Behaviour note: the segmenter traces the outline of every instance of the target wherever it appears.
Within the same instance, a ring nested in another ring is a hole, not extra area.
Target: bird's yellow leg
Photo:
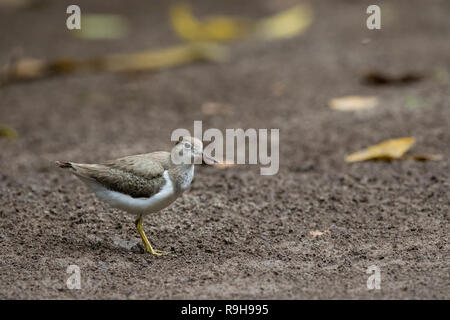
[[[166,254],[169,254],[166,252],[153,249],[147,238],[143,229],[143,219],[142,214],[136,221],[136,227],[140,235],[146,249],[146,250],[152,254],[158,255],[158,256]]]

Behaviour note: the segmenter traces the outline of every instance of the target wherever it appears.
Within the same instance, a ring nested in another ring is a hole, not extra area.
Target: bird
[[[194,164],[202,163],[203,161],[208,164],[218,163],[215,159],[203,153],[203,145],[200,139],[189,136],[182,136],[178,140],[171,152],[160,151],[123,157],[98,164],[90,164],[56,161],[58,167],[69,170],[84,183],[88,186],[97,197],[111,206],[136,216],[135,225],[146,250],[150,253],[158,256],[167,254],[167,252],[154,249],[151,245],[143,229],[143,216],[158,212],[172,204],[185,191],[189,188],[194,176]]]

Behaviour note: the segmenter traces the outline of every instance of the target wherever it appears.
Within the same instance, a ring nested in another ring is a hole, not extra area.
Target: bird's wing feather
[[[163,176],[164,171],[170,166],[170,153],[166,152],[154,152],[154,153],[131,156],[105,162],[101,164],[83,164],[71,163],[74,174],[84,178],[94,180],[111,190],[127,194],[138,199],[142,197],[148,198],[159,192],[166,182]]]

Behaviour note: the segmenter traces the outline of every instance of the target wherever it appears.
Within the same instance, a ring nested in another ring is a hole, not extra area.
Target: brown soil
[[[20,136],[14,141],[0,139],[0,298],[128,298],[133,299],[196,298],[318,298],[449,299],[449,169],[450,1],[382,1],[382,30],[370,31],[365,28],[367,1],[314,1],[315,21],[304,35],[288,40],[267,42],[243,41],[232,44],[232,60],[221,64],[196,64],[156,73],[131,74],[78,74],[10,85],[0,89],[0,124],[14,127]],[[125,155],[170,149],[170,133],[176,128],[192,129],[194,120],[203,120],[204,128],[280,128],[280,172],[273,177],[260,176],[258,166],[237,166],[225,169],[200,166],[190,191],[163,212],[147,217],[143,224],[155,248],[175,252],[174,256],[157,257],[143,253],[132,217],[100,203],[77,179],[53,166],[52,160],[96,162]],[[123,40],[91,42],[75,39],[65,31],[67,1],[49,1],[36,10],[0,10],[0,60],[3,64],[19,47],[25,56],[41,58],[84,57],[162,47],[180,42],[168,26],[166,1],[79,1],[82,11],[120,13],[131,21],[131,33]],[[442,153],[444,160],[424,163],[419,161],[344,163],[344,155],[382,140],[413,135],[417,140],[414,153]],[[195,12],[199,15],[218,13],[262,17],[288,6],[292,1],[217,1],[195,1]],[[354,114],[329,110],[327,100],[347,94],[376,95],[382,100],[379,108]],[[360,75],[372,69],[390,73],[419,72],[426,75],[423,81],[400,86],[370,86],[360,83]],[[230,104],[233,114],[205,116],[200,105],[209,101]],[[74,263],[81,268],[82,290],[66,289],[67,266]],[[367,291],[368,266],[377,264],[381,271],[381,290]],[[313,239],[310,231],[326,232]]]

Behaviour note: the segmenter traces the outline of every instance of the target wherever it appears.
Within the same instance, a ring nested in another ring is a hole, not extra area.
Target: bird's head
[[[188,136],[180,137],[174,148],[172,150],[172,161],[177,164],[198,164],[202,163],[202,159],[207,160],[208,161],[204,161],[209,164],[213,163],[217,163],[217,161],[204,153],[203,150],[203,145],[202,141],[194,137]]]

